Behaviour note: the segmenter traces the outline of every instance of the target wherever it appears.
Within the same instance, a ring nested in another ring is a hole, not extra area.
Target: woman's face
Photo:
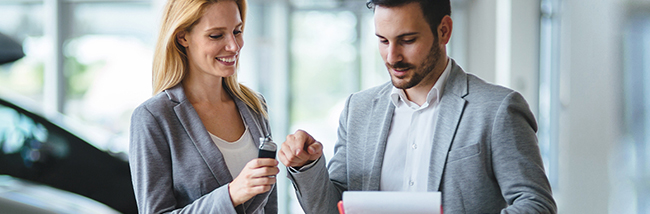
[[[243,25],[237,4],[233,1],[219,1],[208,6],[197,24],[188,32],[179,33],[177,39],[181,45],[185,47],[189,63],[190,75],[197,76],[211,75],[219,77],[227,77],[233,75],[236,71],[236,64],[243,44],[242,25]]]

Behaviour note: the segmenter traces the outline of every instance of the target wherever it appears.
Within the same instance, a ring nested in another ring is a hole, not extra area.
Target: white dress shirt
[[[248,130],[248,127],[246,127],[245,131],[242,135],[237,141],[233,142],[229,142],[222,139],[210,133],[210,135],[213,141],[217,146],[221,152],[223,156],[229,171],[233,179],[236,178],[248,162],[257,157],[258,154],[258,150],[255,145],[252,136]]]
[[[429,92],[425,102],[420,106],[413,102],[407,99],[405,92],[401,89],[393,88],[391,95],[391,100],[395,106],[395,110],[393,115],[390,129],[388,135],[381,173],[380,186],[380,191],[417,191],[422,192],[427,191],[429,168],[432,150],[434,131],[439,110],[439,104],[445,83],[451,69],[450,64],[450,60],[448,60],[445,70]]]

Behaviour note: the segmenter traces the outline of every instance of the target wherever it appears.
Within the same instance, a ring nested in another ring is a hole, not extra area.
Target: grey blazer
[[[277,213],[277,189],[275,184],[271,191],[258,195],[241,205],[233,207],[228,190],[228,183],[233,180],[227,167],[222,154],[212,140],[191,103],[187,100],[182,85],[178,85],[158,94],[146,101],[134,110],[131,121],[129,161],[139,213]],[[248,126],[256,145],[259,145],[259,137],[270,133],[267,120],[261,115],[255,113],[240,100],[233,96],[244,122]]]
[[[440,110],[434,135],[433,146],[430,160],[421,160],[430,162],[428,186],[428,191],[441,191],[444,214],[465,213],[556,213],[556,205],[552,197],[550,186],[544,171],[536,136],[537,125],[528,105],[520,94],[507,88],[489,84],[475,76],[466,73],[452,60],[452,68],[446,84],[440,104]],[[395,107],[390,100],[390,93],[393,86],[390,82],[374,88],[351,94],[341,115],[334,155],[326,169],[324,156],[311,168],[301,172],[290,172],[289,179],[291,179],[302,207],[308,213],[337,213],[336,203],[341,199],[343,191],[351,190],[360,191],[379,191],[380,178],[387,137]]]

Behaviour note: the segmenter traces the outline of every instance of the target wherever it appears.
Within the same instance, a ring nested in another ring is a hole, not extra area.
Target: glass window
[[[646,59],[650,59],[650,14],[646,11],[640,12],[636,11],[628,20],[624,33],[624,65],[625,69],[623,82],[624,94],[625,137],[614,159],[617,166],[612,174],[615,179],[620,181],[613,185],[614,204],[619,208],[630,212],[621,213],[650,213],[650,157],[650,88],[647,84],[650,80],[650,62]]]
[[[333,12],[311,11],[293,13],[293,29],[299,29],[292,32],[291,49],[291,69],[292,99],[291,114],[292,130],[299,129],[306,129],[319,141],[324,142],[326,157],[330,158],[333,150],[333,145],[336,140],[336,129],[338,125],[338,116],[347,96],[357,90],[359,84],[357,78],[359,71],[357,61],[357,51],[356,46],[357,36],[356,25],[357,21],[355,15],[349,11]]]
[[[559,2],[555,0],[543,0],[541,3],[540,34],[540,50],[539,103],[538,122],[539,126],[538,137],[540,150],[546,172],[550,183],[553,188],[557,187],[558,179],[558,153],[559,129],[559,113],[560,109],[559,96],[559,28]]]
[[[69,36],[63,47],[65,61],[64,65],[67,85],[64,114],[100,126],[114,134],[112,142],[103,146],[114,152],[128,152],[128,130],[131,112],[138,105],[151,96],[151,69],[156,28],[157,17],[161,14],[156,14],[149,3],[133,2],[117,2],[103,3],[70,3],[69,8],[72,12]]]
[[[332,158],[337,137],[338,120],[346,100],[349,95],[362,89],[369,88],[389,80],[377,49],[377,39],[374,33],[374,26],[372,16],[372,11],[366,8],[365,1],[318,1],[300,0],[291,2],[292,12],[290,18],[289,55],[290,71],[289,84],[290,82],[289,132],[292,133],[298,129],[306,130],[322,143],[324,155],[328,160]],[[303,213],[290,185],[290,199],[287,213]]]
[[[38,2],[25,3],[11,2],[0,3],[0,14],[2,14],[2,22],[0,22],[0,33],[7,35],[17,43],[23,46],[24,57],[12,63],[7,63],[0,66],[0,92],[5,93],[12,93],[27,97],[41,103],[43,94],[44,67],[44,63],[47,47],[43,35],[43,4]]]

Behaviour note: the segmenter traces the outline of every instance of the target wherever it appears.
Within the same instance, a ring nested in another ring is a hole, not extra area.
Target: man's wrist
[[[291,173],[296,173],[303,172],[311,168],[320,160],[322,156],[317,159],[312,161],[307,162],[305,165],[297,167],[293,167],[293,166],[288,167],[289,171],[293,172]]]

